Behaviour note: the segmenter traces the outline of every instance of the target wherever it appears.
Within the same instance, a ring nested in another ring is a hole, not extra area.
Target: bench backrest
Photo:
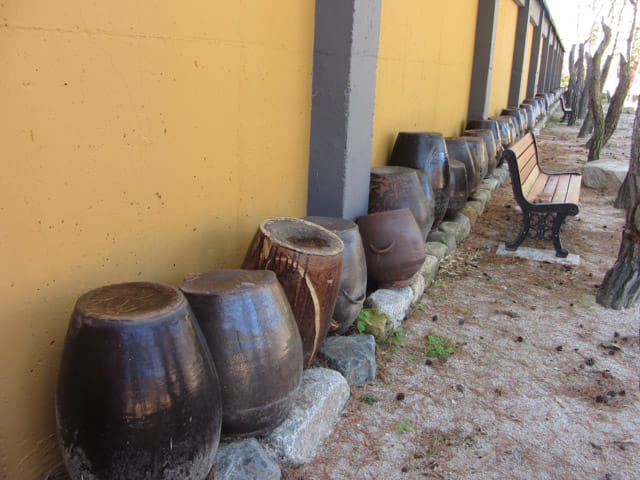
[[[518,180],[522,194],[526,198],[531,192],[540,176],[541,172],[539,168],[537,146],[533,134],[528,132],[511,146],[509,150],[515,155],[515,159],[517,166]]]

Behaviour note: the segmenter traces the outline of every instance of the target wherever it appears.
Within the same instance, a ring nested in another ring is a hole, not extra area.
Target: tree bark
[[[584,98],[588,101],[588,94],[590,90],[592,80],[594,75],[592,58],[590,54],[586,52],[585,56],[587,67],[586,79],[585,84],[585,93]],[[584,120],[578,135],[578,138],[583,138],[591,133],[592,126],[592,122],[591,111],[587,104],[586,109],[586,114],[583,116]]]
[[[588,74],[585,78],[585,56],[584,43],[581,43],[579,51],[578,66],[577,70],[578,74],[578,88],[580,92],[580,99],[577,106],[577,118],[581,119],[585,118],[589,101],[589,89],[590,79],[588,79]]]
[[[594,132],[588,143],[589,151],[587,161],[599,160],[602,147],[602,143],[604,132],[604,117],[601,99],[601,91],[600,76],[593,74],[589,96],[589,104],[592,114],[594,128]],[[609,43],[611,36],[611,30],[607,25],[603,23],[604,38],[593,56],[592,62],[594,72],[601,72],[601,59]]]
[[[574,75],[574,92],[571,98],[570,108],[571,108],[567,124],[572,127],[576,122],[580,102],[584,92],[584,68],[583,64],[584,60],[584,44],[580,44],[578,47],[579,54],[578,55],[578,59],[573,66],[572,72]]]
[[[629,308],[637,301],[640,294],[640,98],[636,110],[633,130],[630,167],[626,179],[628,198],[625,228],[617,260],[611,269],[607,272],[596,297],[597,302],[608,308],[618,309]],[[628,207],[633,204],[633,208]]]
[[[569,84],[565,96],[566,105],[570,108],[573,104],[575,100],[574,99],[577,95],[576,91],[577,85],[577,75],[575,61],[575,53],[576,45],[574,44],[571,49],[569,56],[568,64],[569,74]]]
[[[619,82],[609,104],[604,124],[603,146],[606,146],[617,127],[622,110],[624,106],[624,101],[628,93],[630,86],[630,73],[629,64],[621,53],[620,55]]]

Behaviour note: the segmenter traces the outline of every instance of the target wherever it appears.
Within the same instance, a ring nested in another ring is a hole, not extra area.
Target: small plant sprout
[[[451,340],[444,336],[433,334],[425,335],[425,356],[429,358],[437,358],[446,361],[449,355],[454,354],[453,343]]]
[[[362,396],[359,398],[359,401],[366,404],[367,405],[372,405],[378,402],[379,402],[379,400],[375,395],[371,394],[367,394]]]
[[[426,312],[427,310],[427,308],[422,303],[418,302],[414,304],[415,309],[419,310],[420,311]]]
[[[404,418],[406,419],[400,421],[397,426],[397,429],[400,434],[409,433],[413,433],[415,432],[414,428],[410,425],[410,422],[408,418]]]
[[[355,324],[356,329],[361,333],[365,331],[367,327],[372,324],[369,319],[371,316],[371,312],[367,311],[366,309],[362,309],[356,319]]]

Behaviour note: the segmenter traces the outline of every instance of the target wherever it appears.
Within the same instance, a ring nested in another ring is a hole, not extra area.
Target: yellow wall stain
[[[372,166],[381,166],[386,164],[398,131],[431,131],[440,132],[448,136],[459,135],[465,125],[468,107],[476,27],[477,0],[455,0],[444,2],[427,2],[420,0],[395,0],[382,3],[372,154]]]
[[[251,238],[261,220],[276,216],[303,216],[306,212],[307,181],[313,51],[314,3],[301,1],[201,0],[138,2],[85,2],[74,0],[20,2],[8,0],[0,4],[0,64],[0,103],[3,109],[1,134],[3,174],[0,178],[0,251],[3,273],[0,300],[2,307],[0,346],[0,479],[37,479],[59,459],[54,434],[54,394],[58,365],[69,315],[77,297],[90,289],[110,283],[145,280],[176,284],[188,273],[220,267],[238,267]]]

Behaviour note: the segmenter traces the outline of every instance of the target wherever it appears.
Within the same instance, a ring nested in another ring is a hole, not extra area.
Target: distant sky
[[[549,8],[554,23],[557,29],[562,42],[567,52],[570,50],[572,45],[585,40],[588,36],[592,25],[594,14],[592,8],[593,5],[592,0],[546,0],[546,3]],[[607,0],[605,3],[610,4],[611,0]],[[603,3],[601,0],[597,3]]]

